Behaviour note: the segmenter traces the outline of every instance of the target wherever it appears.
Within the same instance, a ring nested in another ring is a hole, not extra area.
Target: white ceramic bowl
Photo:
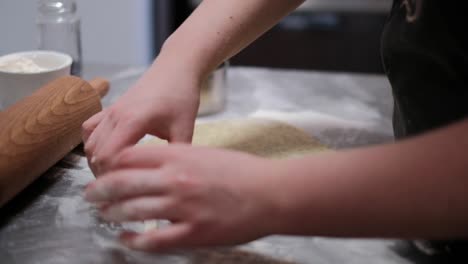
[[[29,51],[10,54],[0,57],[0,110],[4,109],[12,105],[21,99],[32,94],[36,90],[46,84],[60,77],[70,74],[72,59],[69,55],[62,53],[50,51]]]

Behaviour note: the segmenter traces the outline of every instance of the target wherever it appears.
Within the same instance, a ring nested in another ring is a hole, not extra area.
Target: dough
[[[267,158],[286,158],[302,156],[327,149],[320,142],[299,129],[282,122],[264,119],[251,119],[239,119],[197,124],[194,132],[193,145],[200,146],[205,146],[228,149],[245,152]],[[153,144],[166,144],[166,142],[159,139],[154,139],[149,142]]]

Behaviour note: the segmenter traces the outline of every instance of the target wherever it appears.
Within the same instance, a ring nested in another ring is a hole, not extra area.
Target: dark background
[[[230,60],[233,65],[256,66],[331,71],[361,72],[368,73],[383,73],[380,58],[380,38],[387,14],[383,12],[379,13],[373,12],[321,12],[304,11],[293,13],[242,52]],[[168,34],[172,33],[189,15],[194,10],[188,0],[173,1],[168,18]],[[160,16],[154,17],[161,20]]]

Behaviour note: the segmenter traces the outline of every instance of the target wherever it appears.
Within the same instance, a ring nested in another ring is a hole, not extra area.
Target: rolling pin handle
[[[89,83],[98,93],[101,98],[102,98],[108,93],[110,86],[110,82],[102,78],[96,78],[90,81],[89,82]]]

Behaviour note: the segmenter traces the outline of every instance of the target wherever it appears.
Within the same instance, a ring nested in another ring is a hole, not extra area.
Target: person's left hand
[[[168,219],[173,223],[167,227],[140,234],[132,233],[122,233],[121,238],[123,243],[134,249],[149,251],[158,251],[179,248],[187,248],[211,246],[230,245],[251,241],[275,232],[279,209],[275,199],[274,169],[271,161],[242,153],[183,145],[173,145],[169,146],[140,146],[129,148],[123,151],[110,171],[89,185],[86,190],[86,197],[88,201],[107,205],[100,208],[100,214],[106,220],[118,222],[160,219]]]

